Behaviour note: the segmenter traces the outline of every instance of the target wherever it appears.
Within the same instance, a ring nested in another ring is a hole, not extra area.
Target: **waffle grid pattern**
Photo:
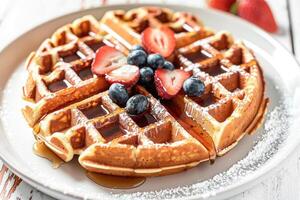
[[[253,131],[262,119],[268,101],[263,97],[264,89],[263,77],[258,64],[251,51],[246,48],[242,42],[234,41],[231,35],[227,32],[219,32],[215,34],[192,15],[181,12],[173,12],[167,9],[153,8],[138,8],[127,12],[123,11],[110,11],[106,13],[99,23],[92,16],[86,16],[60,29],[49,39],[42,44],[38,51],[29,57],[28,67],[29,77],[24,90],[25,97],[34,100],[36,104],[33,108],[28,106],[23,110],[25,117],[32,126],[43,117],[35,127],[37,138],[43,140],[49,148],[66,161],[71,160],[75,154],[79,155],[79,162],[86,170],[109,174],[131,176],[143,176],[164,175],[181,171],[194,166],[203,161],[214,158],[218,155],[222,155],[232,148],[245,134]],[[197,77],[205,83],[205,93],[200,97],[187,97],[182,92],[170,101],[160,101],[155,94],[151,93],[141,86],[137,86],[130,92],[143,94],[149,97],[151,104],[150,112],[138,119],[128,115],[124,110],[113,103],[107,95],[107,84],[103,78],[94,76],[90,71],[90,66],[94,56],[94,50],[104,44],[112,46],[127,54],[132,45],[140,43],[141,33],[148,26],[156,27],[163,26],[168,26],[175,32],[176,42],[176,52],[167,59],[173,62],[177,68],[182,68]],[[52,88],[60,91],[51,91],[51,84],[59,84]],[[65,87],[60,88],[61,81]],[[75,52],[77,59],[73,59]]]

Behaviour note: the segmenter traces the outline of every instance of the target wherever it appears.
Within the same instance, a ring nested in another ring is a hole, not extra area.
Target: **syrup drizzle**
[[[61,80],[50,84],[49,86],[48,84],[48,89],[52,92],[56,92],[60,90],[64,89],[68,87],[68,82],[65,80]]]
[[[188,116],[184,110],[184,106],[183,97],[176,97],[172,100],[167,102],[163,101],[162,103],[163,105],[168,111],[177,121],[187,132],[199,141],[205,146],[209,153],[209,159],[211,164],[213,164],[216,157],[216,152],[214,144],[211,137],[209,135],[206,131],[195,122],[192,118]]]
[[[52,164],[53,168],[57,168],[61,166],[61,165],[65,162],[61,159],[45,145],[45,143],[40,141],[36,141],[33,147],[33,152],[37,155],[43,158],[45,158],[51,162],[52,162]]]
[[[92,172],[86,172],[86,176],[91,180],[97,184],[101,186],[113,189],[130,189],[135,188],[142,185],[146,180],[146,178],[144,177],[126,177],[118,176],[106,175],[98,173]]]
[[[131,117],[135,122],[138,126],[142,128],[153,123],[157,122],[157,121],[154,116],[149,113],[146,113],[141,116],[136,116],[138,117],[133,116]]]
[[[145,182],[146,178],[142,177],[126,177],[118,176],[106,175],[98,173],[90,172],[86,171],[86,176],[91,180],[97,184],[102,186],[105,187],[113,189],[128,189],[135,188],[141,185]],[[33,145],[33,150],[35,154],[52,162],[52,164],[53,168],[57,168],[61,166],[61,165],[65,162],[61,159],[47,147],[44,143],[45,142],[38,141]]]

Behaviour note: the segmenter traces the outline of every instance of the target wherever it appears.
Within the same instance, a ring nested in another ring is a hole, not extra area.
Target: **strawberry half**
[[[95,58],[93,62],[92,63],[91,69],[94,74],[99,75],[104,75],[117,68],[126,63],[126,59],[125,55],[121,53],[121,52],[114,48],[109,46],[101,46],[96,52]]]
[[[117,83],[123,84],[124,86],[128,88],[136,84],[139,79],[140,76],[139,69],[138,67],[134,65],[130,65],[126,64],[114,70],[113,70],[106,74],[105,78],[110,84]]]
[[[172,71],[164,69],[157,69],[154,77],[156,88],[158,95],[164,99],[170,99],[176,95],[181,89],[185,80],[190,77],[189,73],[185,71],[180,69],[172,70]]]
[[[273,33],[277,31],[278,30],[278,26],[275,20],[271,10],[269,6],[265,0],[240,0],[238,4],[238,15],[243,18],[253,23],[267,31]]]
[[[143,31],[142,36],[142,42],[143,46],[147,51],[149,53],[156,53],[160,54],[164,57],[167,57],[171,55],[174,50],[176,46],[175,34],[174,33],[170,28],[164,26],[160,26],[162,27],[156,28],[149,27]]]

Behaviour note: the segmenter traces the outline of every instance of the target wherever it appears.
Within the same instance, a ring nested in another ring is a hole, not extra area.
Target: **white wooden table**
[[[60,16],[78,10],[100,5],[104,3],[116,3],[125,2],[129,3],[144,2],[179,3],[189,4],[197,6],[204,6],[204,0],[146,0],[105,0],[42,0],[0,0],[0,50],[22,33],[39,24],[57,16]],[[249,190],[230,198],[236,200],[292,200],[296,200],[300,199],[300,147],[275,174]],[[280,33],[272,35],[300,60],[300,0],[268,0],[273,10],[280,27]],[[50,200],[52,198],[38,191],[10,172],[0,161],[0,200],[4,199],[31,200]]]

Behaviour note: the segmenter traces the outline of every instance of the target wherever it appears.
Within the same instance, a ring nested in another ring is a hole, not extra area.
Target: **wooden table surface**
[[[58,16],[78,10],[98,6],[102,4],[129,3],[143,2],[154,3],[154,2],[179,4],[182,3],[197,6],[204,6],[204,0],[138,0],[62,0],[0,0],[0,50],[22,33],[41,23]],[[249,190],[241,193],[229,199],[238,200],[295,200],[300,199],[300,147],[292,155],[275,174]],[[272,35],[300,60],[300,0],[268,0],[271,6],[280,27],[279,33]],[[50,200],[52,198],[38,191],[10,172],[0,161],[0,200],[4,199],[31,200]]]

